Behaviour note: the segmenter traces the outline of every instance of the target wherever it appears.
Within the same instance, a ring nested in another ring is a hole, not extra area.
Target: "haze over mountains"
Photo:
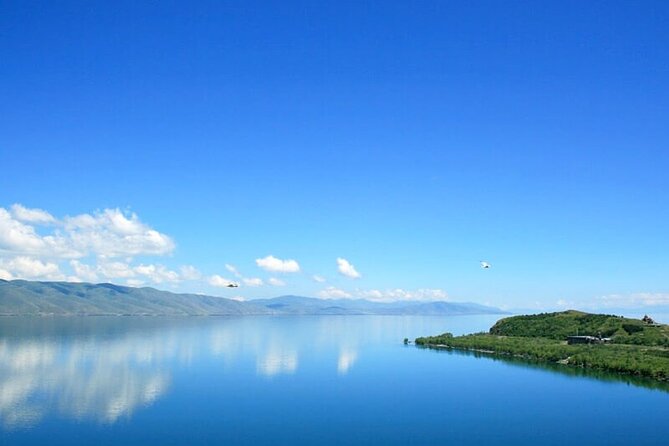
[[[270,299],[260,299],[241,302],[231,299],[195,294],[179,294],[147,287],[135,288],[104,283],[98,284],[62,282],[39,282],[20,280],[0,280],[0,316],[75,316],[112,315],[135,316],[204,316],[229,315],[431,315],[504,314],[500,309],[472,303],[399,301],[388,303],[346,299],[331,300],[297,296],[282,296]]]

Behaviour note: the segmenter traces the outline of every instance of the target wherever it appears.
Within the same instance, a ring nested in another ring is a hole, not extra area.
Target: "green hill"
[[[522,358],[526,360],[548,362],[556,364],[648,377],[663,381],[669,380],[669,326],[611,315],[590,314],[571,310],[563,312],[509,317],[499,321],[487,332],[454,337],[449,333],[435,336],[416,338],[415,343],[420,346],[470,351],[499,356]],[[567,337],[574,335],[601,336],[611,338],[611,342],[569,345],[566,341]]]
[[[142,315],[181,316],[271,314],[269,309],[246,302],[238,302],[234,300],[217,297],[193,294],[180,294],[157,290],[149,287],[137,288],[120,286],[106,283],[100,284],[57,282],[37,282],[18,280],[10,281],[0,280],[0,315],[6,316],[19,315],[63,316],[82,315]]]
[[[669,325],[649,324],[641,320],[603,314],[593,314],[570,310],[563,312],[516,316],[500,319],[490,330],[490,334],[503,336],[540,337],[559,340],[565,340],[567,336],[578,335],[600,336],[612,338],[613,343],[628,344],[666,346],[669,347]]]

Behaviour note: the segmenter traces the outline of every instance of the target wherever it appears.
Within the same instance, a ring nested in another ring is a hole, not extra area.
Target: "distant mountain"
[[[499,309],[471,303],[435,302],[410,302],[402,301],[387,303],[348,299],[328,300],[297,296],[282,296],[270,299],[260,299],[242,302],[224,298],[195,294],[178,294],[147,287],[139,288],[121,286],[105,283],[99,284],[60,282],[39,282],[20,280],[6,281],[0,279],[0,315],[8,316],[17,315],[111,315],[156,316],[259,315],[453,315],[480,314],[505,314]]]
[[[36,282],[20,280],[6,281],[0,279],[0,315],[159,315],[163,316],[194,315],[236,315],[269,314],[273,312],[263,306],[217,297],[193,294],[178,294],[146,287],[142,288],[125,287],[106,283],[98,284],[62,282]]]
[[[361,299],[320,299],[298,296],[288,295],[269,299],[260,299],[249,301],[257,305],[262,305],[269,309],[286,314],[304,315],[315,314],[358,314],[381,315],[457,315],[480,314],[506,314],[505,312],[497,308],[471,303],[459,303],[439,301],[435,302],[419,302],[399,301],[387,303],[377,302]]]

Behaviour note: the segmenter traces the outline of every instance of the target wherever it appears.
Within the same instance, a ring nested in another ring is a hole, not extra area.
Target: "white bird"
[[[481,261],[480,264],[482,269],[489,269],[491,266],[488,262],[484,261]]]

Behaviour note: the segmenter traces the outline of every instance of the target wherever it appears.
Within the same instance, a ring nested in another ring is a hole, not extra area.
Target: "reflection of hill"
[[[444,354],[483,357],[495,361],[499,361],[521,367],[545,370],[569,376],[586,378],[614,382],[622,382],[637,386],[669,392],[669,383],[654,380],[646,378],[609,372],[602,370],[568,367],[558,364],[542,361],[521,358],[510,356],[501,356],[482,352],[448,349],[432,349],[432,351]]]

